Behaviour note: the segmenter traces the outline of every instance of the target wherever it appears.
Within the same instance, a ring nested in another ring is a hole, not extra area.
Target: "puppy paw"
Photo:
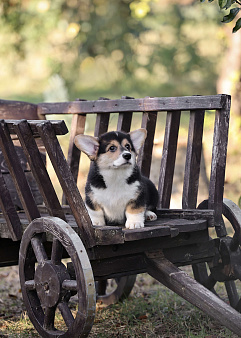
[[[142,228],[144,227],[144,223],[142,222],[137,222],[129,221],[127,220],[125,224],[125,227],[128,229],[133,229]]]
[[[145,219],[148,221],[153,221],[157,219],[157,216],[154,212],[147,210],[145,214]]]

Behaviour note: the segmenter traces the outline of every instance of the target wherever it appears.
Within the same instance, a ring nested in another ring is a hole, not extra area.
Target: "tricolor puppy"
[[[85,189],[86,199],[86,205],[93,224],[102,226],[111,223],[121,224],[125,223],[126,228],[132,229],[144,227],[144,220],[155,220],[157,217],[153,211],[156,207],[158,199],[158,193],[153,183],[147,178],[141,175],[140,171],[136,163],[136,157],[145,140],[147,133],[145,129],[139,129],[129,133],[117,132],[108,132],[97,138],[85,135],[77,135],[75,138],[75,145],[89,157],[93,162],[90,169]]]

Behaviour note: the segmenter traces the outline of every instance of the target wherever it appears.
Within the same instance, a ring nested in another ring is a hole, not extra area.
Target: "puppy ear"
[[[137,154],[142,146],[146,138],[147,134],[147,133],[146,129],[142,128],[134,131],[130,132],[130,137],[131,139]]]
[[[86,154],[91,160],[95,160],[97,157],[97,155],[99,147],[99,143],[97,138],[90,136],[81,134],[76,136],[75,135],[74,142],[76,146],[76,147]]]

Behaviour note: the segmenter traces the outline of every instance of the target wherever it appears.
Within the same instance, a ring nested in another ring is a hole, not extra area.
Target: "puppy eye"
[[[113,145],[109,148],[109,151],[114,152],[116,151],[117,147]]]
[[[130,145],[128,144],[126,144],[125,147],[129,152],[131,149]]]

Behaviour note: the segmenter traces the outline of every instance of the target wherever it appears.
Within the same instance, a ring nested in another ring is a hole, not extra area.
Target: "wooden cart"
[[[23,298],[30,318],[41,337],[83,337],[88,335],[93,324],[97,298],[106,304],[110,304],[128,295],[134,284],[136,274],[146,272],[191,303],[198,307],[237,334],[241,335],[241,302],[234,282],[241,279],[240,231],[241,211],[232,201],[223,200],[230,104],[230,97],[226,95],[203,96],[135,99],[126,97],[118,100],[100,99],[96,101],[79,100],[65,103],[45,103],[36,105],[20,102],[0,101],[0,113],[4,118],[0,123],[0,146],[4,159],[0,179],[0,205],[2,212],[0,223],[0,266],[18,264]],[[118,226],[96,227],[92,224],[76,184],[79,167],[80,152],[73,144],[74,134],[83,133],[87,114],[92,114],[95,121],[95,137],[107,131],[111,114],[117,115],[117,130],[130,131],[132,119],[136,113],[141,120],[141,127],[148,129],[148,136],[138,158],[138,163],[144,175],[149,176],[150,172],[155,131],[159,123],[163,123],[162,116],[166,115],[166,124],[158,188],[159,192],[158,219],[152,222],[147,222],[144,228],[131,230]],[[196,209],[198,193],[204,121],[210,110],[216,110],[214,125],[209,195]],[[187,137],[185,169],[183,182],[182,209],[169,209],[171,197],[181,114],[189,118],[189,128]],[[57,137],[68,132],[65,122],[44,120],[48,114],[73,114],[68,157],[66,162]],[[42,141],[63,190],[65,206],[60,203],[45,164],[45,156],[38,148]],[[225,283],[230,305],[223,302],[214,290],[217,281]],[[105,289],[109,278],[116,278],[117,288],[109,295]],[[192,264],[195,279],[191,277],[177,267]],[[59,328],[54,319],[58,311],[63,318],[66,329]],[[223,216],[230,222],[234,235],[228,235]],[[70,305],[73,297],[78,301],[77,311],[73,311]],[[16,189],[15,194],[8,180],[8,171]],[[216,229],[216,235],[212,237],[210,229]],[[28,120],[20,120],[24,115]],[[16,148],[17,141],[20,147]]]

